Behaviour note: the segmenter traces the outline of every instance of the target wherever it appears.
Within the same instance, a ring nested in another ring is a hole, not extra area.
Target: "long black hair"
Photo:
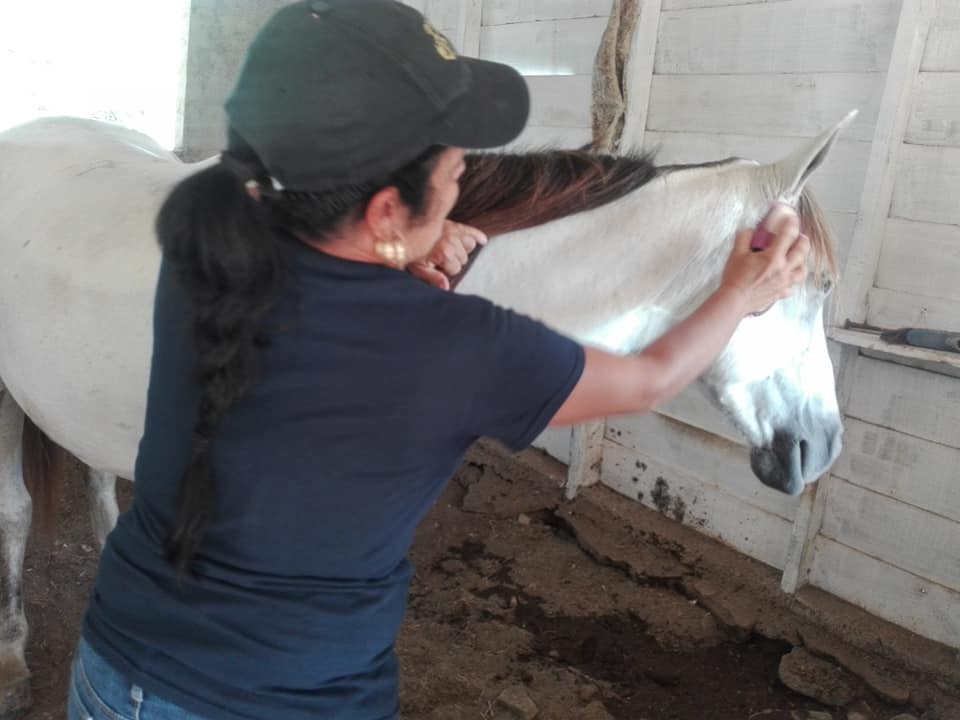
[[[415,217],[423,213],[429,197],[429,179],[441,147],[432,147],[406,166],[387,176],[325,192],[273,191],[269,175],[254,151],[235,133],[231,131],[226,162],[216,164],[183,180],[170,192],[157,217],[156,230],[163,255],[171,263],[190,304],[196,360],[196,375],[201,391],[190,456],[180,481],[175,522],[165,542],[167,557],[180,574],[189,570],[205,531],[216,511],[216,480],[208,447],[222,418],[255,382],[258,374],[258,350],[264,343],[263,319],[283,289],[284,270],[279,243],[304,237],[321,242],[330,237],[348,220],[359,217],[372,197],[384,187],[395,186]],[[259,200],[252,197],[245,184],[252,177],[265,189]]]

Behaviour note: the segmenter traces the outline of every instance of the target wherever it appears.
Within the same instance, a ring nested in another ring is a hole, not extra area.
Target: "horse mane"
[[[450,215],[452,220],[478,227],[490,237],[529,228],[599,207],[619,199],[661,175],[680,169],[721,166],[730,162],[733,158],[696,164],[655,166],[652,153],[614,156],[592,152],[588,149],[550,150],[527,153],[483,153],[467,155],[465,172],[460,181],[460,197]],[[810,238],[816,269],[838,277],[838,267],[834,237],[824,214],[810,190],[804,189],[797,206],[802,231]]]
[[[477,227],[490,236],[526,229],[568,216],[596,208],[616,200],[644,185],[659,174],[650,154],[616,156],[594,153],[587,150],[552,150],[520,154],[473,153],[466,157],[466,171],[461,178],[459,199],[450,216],[452,220]]]

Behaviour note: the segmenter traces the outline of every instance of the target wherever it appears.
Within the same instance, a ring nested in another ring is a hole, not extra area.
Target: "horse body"
[[[0,376],[23,410],[50,437],[93,468],[131,478],[138,440],[142,431],[152,334],[151,309],[160,257],[152,229],[153,220],[169,188],[198,167],[185,165],[143,135],[100,123],[76,119],[43,120],[0,134],[0,185],[4,219],[0,235]]]
[[[0,534],[6,597],[0,598],[0,719],[25,707],[28,676],[23,656],[26,628],[20,595],[23,550],[29,525],[30,500],[23,486],[20,436],[25,417],[91,468],[95,521],[101,541],[116,520],[113,475],[131,478],[142,428],[152,335],[151,311],[160,256],[153,233],[153,220],[168,191],[180,180],[206,164],[185,165],[141,134],[94,121],[49,118],[0,133],[0,202],[4,219],[0,233]],[[530,315],[579,340],[623,353],[638,350],[695,308],[716,286],[735,231],[757,223],[773,199],[801,202],[804,182],[835,140],[840,125],[778,165],[767,166],[741,161],[658,172],[649,182],[610,203],[493,239],[458,288]],[[840,423],[822,323],[823,296],[815,281],[759,318],[745,320],[722,356],[703,378],[709,394],[727,412],[754,448],[754,470],[762,481],[795,495],[833,462],[839,450]]]

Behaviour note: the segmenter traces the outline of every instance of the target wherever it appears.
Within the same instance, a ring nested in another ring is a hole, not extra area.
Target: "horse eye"
[[[829,277],[824,277],[822,281],[821,288],[822,292],[826,295],[828,295],[832,292],[833,288],[833,280]]]

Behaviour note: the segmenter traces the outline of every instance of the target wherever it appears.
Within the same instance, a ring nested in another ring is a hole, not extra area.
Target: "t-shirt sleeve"
[[[473,370],[467,418],[471,435],[490,437],[500,441],[515,452],[527,447],[544,430],[575,387],[583,372],[585,356],[581,345],[528,317],[483,301],[476,314],[480,320],[471,326],[472,347],[475,355],[468,364]]]

